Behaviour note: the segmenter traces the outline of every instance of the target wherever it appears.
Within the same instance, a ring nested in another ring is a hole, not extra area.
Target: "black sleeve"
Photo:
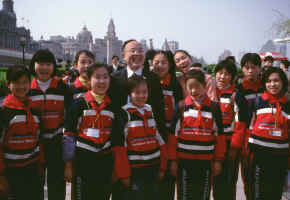
[[[237,90],[235,97],[234,102],[235,100],[235,106],[237,106],[237,110],[236,107],[235,110],[236,112],[236,109],[238,113],[237,112],[238,116],[238,121],[241,122],[246,122],[244,123],[248,124],[248,111],[249,113],[248,108],[248,102],[242,94],[238,91]]]
[[[217,128],[217,134],[219,135],[223,135],[224,133],[222,119],[221,108],[220,110],[219,102],[216,102],[212,101],[211,104],[211,108],[213,115],[213,117],[215,121]]]
[[[151,73],[148,79],[149,90],[149,94],[148,103],[152,106],[152,110],[156,121],[157,123],[157,127],[160,134],[163,138],[165,142],[167,142],[168,134],[165,125],[165,107],[163,94],[161,85],[158,76],[152,73]]]
[[[180,84],[176,79],[175,82],[175,87],[174,94],[175,102],[178,103],[179,103],[179,101],[183,99],[183,90]]]
[[[125,132],[124,134],[125,127],[128,121],[128,114],[122,109],[119,110],[119,111],[115,113],[115,118],[113,122],[112,128],[112,132],[111,137],[112,147],[119,146],[124,146],[125,140]]]

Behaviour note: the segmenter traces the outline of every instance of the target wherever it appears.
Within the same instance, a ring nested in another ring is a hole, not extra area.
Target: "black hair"
[[[202,64],[197,62],[198,63],[194,63],[193,62],[192,67],[197,67],[202,68]]]
[[[251,63],[260,67],[261,67],[261,60],[260,56],[256,53],[247,53],[245,54],[244,54],[241,60],[241,65],[242,69],[248,62],[252,62]]]
[[[290,64],[288,60],[287,60],[282,60],[281,63],[285,65],[287,68]]]
[[[200,70],[194,69],[190,70],[185,74],[185,82],[186,82],[190,79],[195,79],[203,85],[205,86],[206,84],[205,78],[205,74]]]
[[[125,41],[122,46],[121,49],[123,53],[124,51],[124,50],[127,44],[133,41],[134,41],[138,42],[134,39],[130,39],[126,41]]]
[[[95,56],[91,51],[87,50],[80,50],[80,52],[79,50],[75,56],[74,62],[75,66],[78,62],[79,58],[81,54],[84,54],[90,58],[94,60],[92,61],[95,61]]]
[[[237,68],[235,64],[230,60],[223,60],[219,62],[216,66],[214,70],[215,76],[217,72],[223,69],[226,69],[227,72],[231,74],[231,83],[233,83],[233,79],[234,81],[236,74],[237,76]]]
[[[266,56],[264,60],[264,62],[268,61],[272,63],[274,62],[274,58],[271,56]]]
[[[181,50],[176,50],[174,53],[174,58],[176,54],[181,52],[182,53],[186,54],[190,59],[192,62],[192,57],[191,56],[187,51],[183,50],[179,49]]]
[[[176,76],[175,72],[176,74],[176,66],[174,60],[173,55],[171,51],[167,51],[159,50],[160,51],[155,51],[154,56],[153,54],[152,60],[153,62],[154,57],[158,55],[159,54],[161,54],[165,56],[167,60],[169,65],[169,69],[168,72],[170,75],[175,77]]]
[[[10,66],[7,71],[6,76],[6,80],[8,84],[12,82],[15,82],[16,81],[24,75],[27,76],[28,80],[30,80],[30,73],[28,69],[23,65],[13,65],[15,66]]]
[[[128,79],[127,84],[128,93],[131,94],[132,91],[136,88],[142,84],[146,84],[148,88],[148,85],[145,77],[139,76],[134,76],[134,75]]]
[[[109,76],[110,74],[110,73],[107,65],[103,63],[93,63],[95,64],[91,64],[88,68],[87,73],[89,79],[91,79],[91,78],[93,74],[96,70],[101,68],[105,68],[108,73]]]
[[[227,56],[225,60],[232,61],[230,62],[236,63],[236,61],[235,56],[228,56],[228,58]]]
[[[147,50],[145,54],[144,67],[144,72],[146,72],[146,73],[150,71],[150,65],[149,60],[150,60],[152,61],[154,56],[156,53],[157,52],[153,49],[148,49],[150,50]]]
[[[112,57],[112,61],[115,57],[116,58],[119,60],[119,57],[117,55],[113,55]]]
[[[36,75],[35,68],[35,63],[52,63],[53,65],[53,72],[51,76],[53,77],[56,73],[56,70],[57,66],[55,57],[51,51],[47,49],[40,49],[42,50],[38,50],[33,56],[30,63],[29,69],[31,74],[35,76]]]
[[[283,96],[286,92],[287,94],[288,88],[288,80],[286,75],[283,70],[277,67],[270,67],[263,73],[262,80],[262,84],[265,91],[266,89],[266,84],[271,74],[275,73],[279,74],[280,80],[281,78],[282,83],[283,87],[282,85],[281,93]]]

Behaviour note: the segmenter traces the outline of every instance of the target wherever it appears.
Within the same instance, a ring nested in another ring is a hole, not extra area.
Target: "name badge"
[[[100,134],[98,129],[92,128],[88,128],[86,131],[86,135],[90,137],[99,138]]]
[[[274,130],[270,130],[269,134],[272,136],[274,136],[281,137],[282,135],[282,131],[279,129],[272,129]]]

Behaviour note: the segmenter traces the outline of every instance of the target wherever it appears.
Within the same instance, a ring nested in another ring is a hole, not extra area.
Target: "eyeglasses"
[[[138,48],[140,49],[133,49],[125,50],[126,52],[135,53],[144,53],[144,49],[142,48]]]

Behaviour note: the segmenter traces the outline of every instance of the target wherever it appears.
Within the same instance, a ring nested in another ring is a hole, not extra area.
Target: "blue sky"
[[[220,54],[226,49],[231,50],[236,57],[240,51],[258,51],[267,40],[275,38],[271,26],[280,19],[274,9],[278,10],[290,18],[290,0],[181,0],[103,0],[84,0],[80,1],[74,0],[51,0],[47,1],[27,0],[14,0],[14,6],[18,19],[18,25],[24,25],[29,27],[33,36],[37,41],[42,34],[46,40],[52,35],[76,36],[85,23],[92,33],[94,38],[103,38],[106,33],[109,20],[112,16],[116,27],[116,32],[119,39],[124,40],[132,38],[139,40],[153,38],[155,47],[160,47],[164,40],[175,40],[179,42],[181,48],[187,50],[193,55],[198,57],[203,56],[207,62],[215,62]],[[25,20],[21,20],[22,16]]]

